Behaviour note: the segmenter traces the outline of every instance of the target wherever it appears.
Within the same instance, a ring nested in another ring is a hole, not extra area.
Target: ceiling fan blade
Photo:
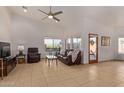
[[[47,16],[41,19],[44,20],[49,17]]]
[[[56,21],[60,21],[61,20],[55,17],[52,18],[56,20]]]
[[[62,13],[64,12],[60,11],[58,12],[53,13],[54,17],[56,15],[58,15]]]
[[[49,15],[47,13],[39,9],[37,10],[39,11],[47,15]]]

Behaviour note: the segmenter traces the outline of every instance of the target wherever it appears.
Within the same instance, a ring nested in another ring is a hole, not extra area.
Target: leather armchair
[[[40,57],[41,55],[42,54],[38,53],[38,48],[28,48],[27,58],[27,62],[30,63],[35,63],[40,61]]]

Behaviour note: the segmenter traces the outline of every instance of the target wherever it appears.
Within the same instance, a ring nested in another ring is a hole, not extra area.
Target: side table
[[[17,64],[21,64],[26,63],[25,59],[25,55],[17,55]]]

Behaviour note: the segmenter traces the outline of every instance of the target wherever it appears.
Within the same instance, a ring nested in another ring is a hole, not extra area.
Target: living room
[[[112,82],[107,82],[112,78],[109,78],[109,74],[112,74],[111,77],[119,73],[113,73],[112,70],[115,69],[114,66],[117,65],[115,72],[121,67],[120,71],[124,68],[120,66],[123,65],[123,47],[117,47],[119,46],[123,46],[123,35],[124,35],[123,31],[124,27],[123,22],[123,11],[124,7],[108,6],[104,7],[104,6],[99,7],[99,6],[54,6],[48,7],[50,6],[10,6],[2,7],[1,5],[0,10],[1,14],[0,15],[0,38],[1,42],[6,42],[10,43],[11,49],[11,56],[15,56],[19,54],[18,46],[23,46],[23,53],[26,57],[25,60],[25,64],[16,64],[17,66],[7,77],[3,77],[3,80],[0,81],[2,86],[37,86],[41,87],[46,86],[44,87],[51,86],[49,87],[56,86],[113,86],[123,86],[123,82],[121,83],[115,81],[113,85],[114,77]],[[55,65],[54,62],[50,61],[51,66],[49,71],[49,67],[44,59],[52,51],[47,51],[49,47],[50,50],[55,48],[55,45],[62,50],[67,49],[79,49],[81,52],[81,60],[79,65],[74,65],[70,66],[63,64],[60,60],[58,66]],[[28,64],[27,59],[28,48],[34,48],[34,47],[38,48],[38,51],[41,55],[41,61],[35,64]],[[96,43],[98,51],[93,54],[96,58],[95,64],[88,65],[90,60],[89,58],[90,43],[92,44]],[[60,11],[64,12],[60,15],[55,16],[60,19],[60,22],[56,22],[56,20],[48,18],[43,12],[38,11],[38,9],[47,12],[51,9],[52,12]],[[96,36],[99,41],[95,42],[89,42],[91,34]],[[104,72],[105,71],[107,72],[107,79],[104,79],[105,72],[103,75],[96,72],[96,69]],[[108,37],[107,41],[107,45],[103,42],[102,38]],[[96,78],[94,73],[96,73],[100,76],[99,83],[97,81],[99,77]],[[120,72],[122,75],[118,75],[122,78],[118,81],[123,81],[123,76],[123,72]],[[93,76],[96,81],[92,82],[94,81],[86,75]],[[86,77],[82,78],[78,75],[80,74],[83,76],[85,73]],[[14,81],[9,81],[10,79],[14,80],[15,77],[17,79]],[[42,73],[44,74],[39,78],[38,78]],[[45,44],[45,40],[50,40],[48,41]],[[76,72],[74,74],[68,72]],[[26,12],[23,10],[27,8]],[[56,44],[60,40],[61,42]],[[47,43],[51,41],[53,43]],[[19,74],[17,73],[21,73],[21,77]],[[66,76],[67,74],[72,76]],[[41,20],[45,17],[46,19]],[[85,80],[88,78],[89,81]],[[66,82],[62,81],[65,79]],[[109,73],[109,69],[110,71],[112,73]],[[76,79],[75,81],[75,77],[77,77]],[[57,75],[57,77],[54,76]],[[33,77],[32,75],[33,72]],[[115,79],[116,80],[119,78]]]
[[[44,40],[46,37],[50,38],[61,39],[63,42],[63,48],[65,48],[64,44],[65,40],[69,38],[80,37],[82,40],[82,45],[81,49],[84,53],[84,62],[88,62],[87,54],[88,52],[88,34],[91,33],[97,34],[99,35],[99,39],[101,36],[111,36],[111,46],[104,47],[100,46],[101,39],[100,39],[99,40],[99,61],[110,60],[115,58],[114,55],[116,53],[113,53],[115,49],[114,45],[117,45],[117,42],[114,42],[114,39],[116,39],[113,32],[113,28],[103,24],[97,21],[90,18],[85,17],[84,18],[78,17],[79,19],[74,20],[73,18],[82,14],[85,16],[86,13],[83,14],[83,9],[81,12],[80,8],[84,9],[88,7],[55,7],[58,8],[63,9],[63,10],[66,15],[63,14],[59,16],[62,17],[66,16],[61,23],[57,23],[52,20],[47,19],[43,21],[41,20],[40,19],[42,19],[42,16],[46,16],[45,15],[37,11],[38,7],[33,7],[36,13],[32,14],[31,16],[35,16],[35,14],[38,13],[39,19],[37,17],[35,18],[35,17],[28,18],[30,14],[31,10],[30,10],[26,13],[24,13],[22,8],[20,7],[14,7],[14,8],[19,9],[21,10],[17,10],[18,12],[22,14],[18,15],[13,13],[9,14],[7,9],[3,7],[1,7],[2,9],[0,10],[6,12],[6,14],[1,17],[1,19],[5,19],[2,17],[6,17],[7,15],[6,21],[3,21],[9,26],[6,30],[6,34],[8,35],[3,34],[3,39],[1,36],[1,41],[7,41],[11,42],[12,50],[12,55],[16,55],[18,52],[18,48],[17,50],[18,45],[22,44],[25,47],[24,52],[27,53],[27,48],[32,46],[34,47],[38,47],[39,50],[42,55],[42,58],[44,58],[46,53],[45,52]],[[76,13],[79,9],[80,10],[79,13],[81,13],[81,14],[75,13],[72,12],[73,17],[72,18],[69,19],[72,21],[67,22],[65,21],[67,16],[68,11],[74,10],[74,8]],[[95,12],[96,9],[98,9],[97,7],[91,8],[93,7],[89,7],[89,13],[91,10]],[[11,9],[12,8],[14,10],[12,6],[7,8]],[[44,7],[48,10],[50,8],[48,7]],[[64,27],[62,22],[66,23],[66,25],[64,25]],[[98,17],[96,16],[95,16],[96,18]],[[110,51],[114,50],[113,51],[113,52]],[[104,7],[107,8],[109,7]],[[50,23],[45,23],[48,22]],[[108,52],[107,54],[105,53]],[[29,11],[29,15],[28,13]],[[37,18],[37,20],[34,19],[36,19]],[[100,29],[100,33],[99,31]],[[11,30],[11,34],[10,32]]]

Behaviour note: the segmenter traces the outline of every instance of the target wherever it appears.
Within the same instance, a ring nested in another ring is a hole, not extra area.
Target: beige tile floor
[[[0,80],[0,87],[118,87],[123,87],[124,85],[124,62],[120,61],[122,62],[117,61],[105,62],[96,64],[78,65],[72,66],[68,66],[60,62],[59,61],[57,66],[55,63],[56,62],[51,62],[51,66],[49,68],[47,61],[46,63],[43,59],[41,62],[32,64],[18,64],[16,68],[6,77],[4,77],[4,80]]]

